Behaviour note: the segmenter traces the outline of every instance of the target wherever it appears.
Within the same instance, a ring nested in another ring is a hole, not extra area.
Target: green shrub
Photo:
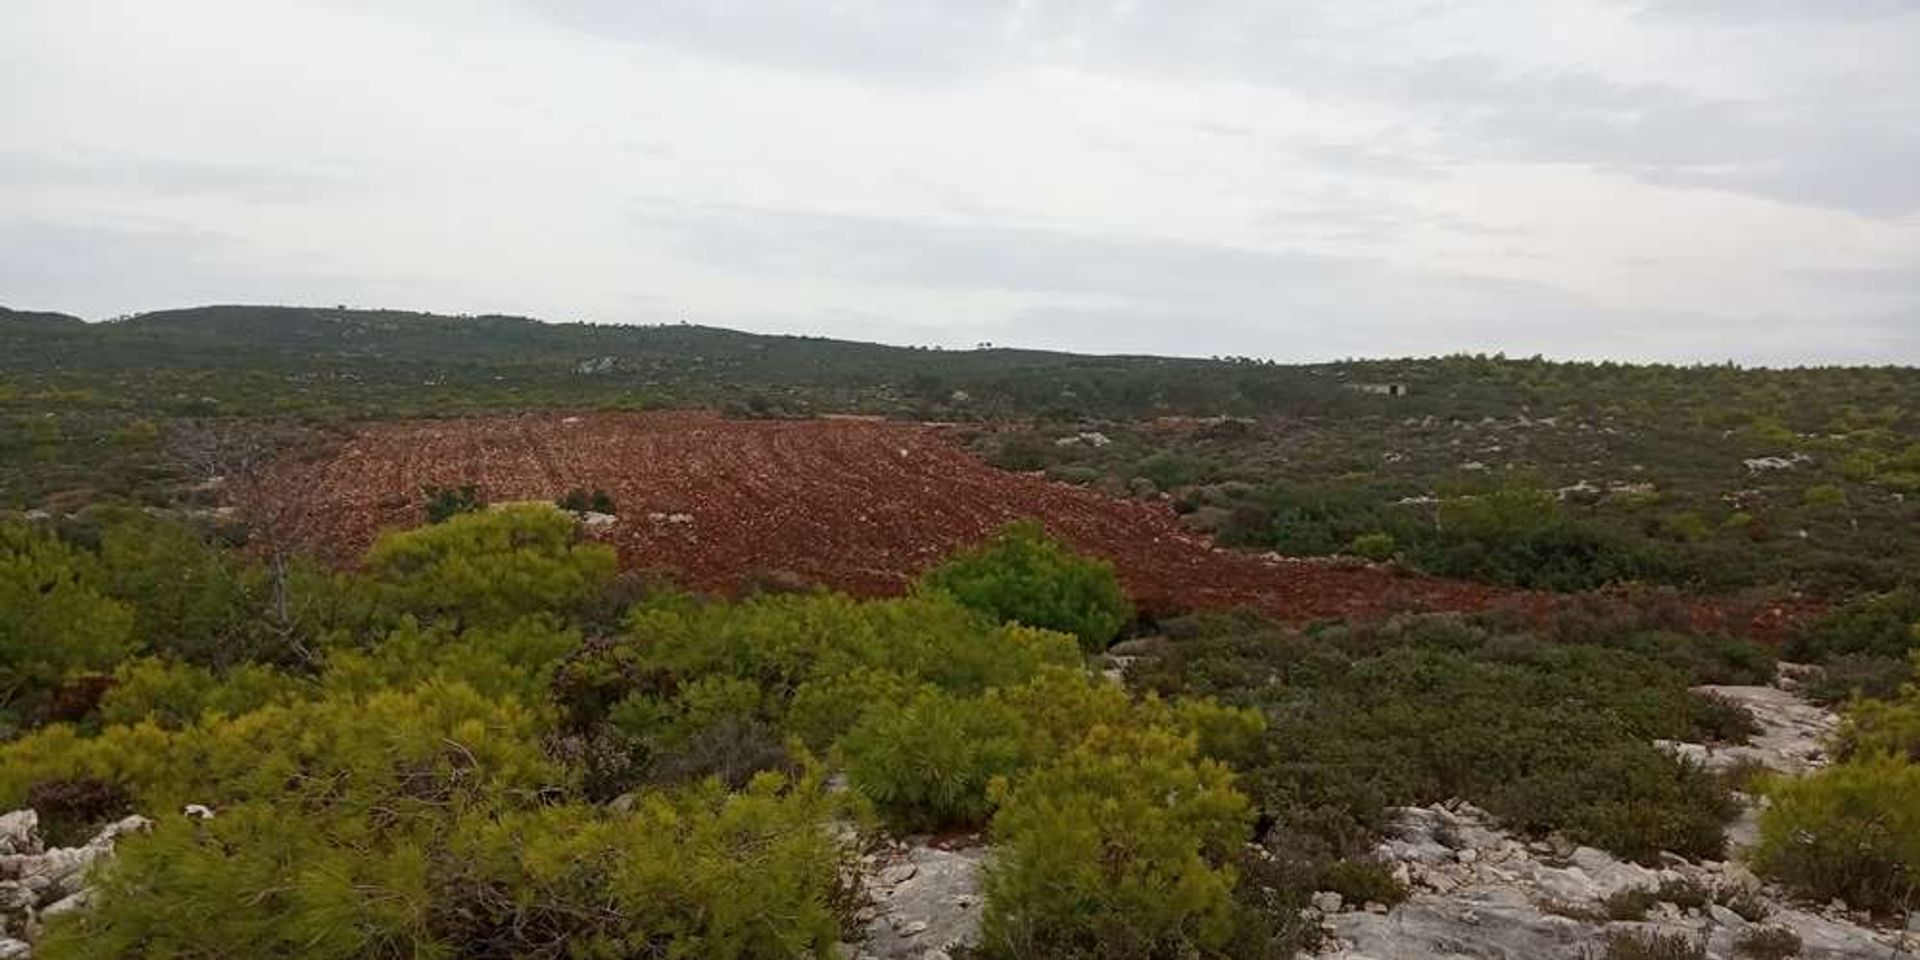
[[[108,672],[136,651],[133,612],[105,594],[98,567],[91,556],[71,548],[45,532],[22,523],[0,522],[0,709],[24,701],[43,700],[71,674]]]
[[[1392,534],[1378,531],[1357,536],[1351,543],[1349,549],[1351,553],[1378,562],[1388,560],[1394,556],[1398,544]]]
[[[1605,919],[1618,922],[1636,922],[1645,920],[1649,910],[1659,903],[1659,898],[1652,889],[1641,887],[1630,887],[1616,891],[1608,896],[1600,905]]]
[[[1525,587],[1560,590],[1591,589],[1615,583],[1637,581],[1672,582],[1683,577],[1670,556],[1651,541],[1631,538],[1613,529],[1571,518],[1549,491],[1509,486],[1444,498],[1438,508],[1435,530],[1408,544],[1407,556],[1421,569],[1444,575],[1476,577]]]
[[[870,799],[891,820],[909,830],[983,824],[992,811],[988,788],[995,778],[1018,774],[1029,760],[1024,727],[1017,711],[996,701],[978,698],[959,698],[930,688],[900,707],[879,706],[869,712],[840,742],[851,786]]]
[[[1754,926],[1740,931],[1736,938],[1734,946],[1736,955],[1751,960],[1790,960],[1799,956],[1804,946],[1802,939],[1790,927]]]
[[[997,852],[982,881],[987,900],[980,950],[990,957],[1066,957],[1134,960],[1170,956],[1219,956],[1235,941],[1242,916],[1232,895],[1238,875],[1230,863],[1247,837],[1253,811],[1224,766],[1200,758],[1194,741],[1161,728],[1100,728],[1060,758],[1018,782],[997,784],[994,797],[1002,804],[992,823]]]
[[[1557,828],[1577,842],[1606,849],[1623,857],[1651,862],[1664,850],[1702,859],[1717,859],[1724,854],[1724,828],[1739,810],[1722,781],[1700,768],[1653,751],[1644,751],[1631,744],[1616,743],[1581,756],[1576,752],[1553,767],[1486,790],[1486,807],[1531,833]],[[1579,756],[1578,765],[1566,762]]]
[[[787,713],[786,728],[812,750],[823,753],[855,726],[870,711],[881,708],[898,709],[910,701],[920,688],[916,682],[894,671],[862,667],[840,674],[828,674],[806,681],[795,688]]]
[[[1652,658],[1685,672],[1692,684],[1737,685],[1768,685],[1774,680],[1776,659],[1770,648],[1750,640],[1722,635],[1701,635],[1659,631],[1635,631],[1621,639],[1607,644]]]
[[[221,675],[201,667],[150,658],[126,662],[114,674],[114,683],[99,703],[99,721],[106,725],[129,725],[147,721],[175,731],[194,725],[209,713],[236,716],[277,703],[298,699],[313,691],[311,682],[263,666],[245,663]]]
[[[711,787],[676,795],[649,794],[629,814],[575,804],[401,821],[399,835],[370,841],[367,821],[313,820],[260,802],[225,808],[210,822],[167,819],[152,836],[126,842],[102,880],[98,906],[55,923],[35,952],[45,957],[290,956],[325,958],[667,956],[729,958],[832,957],[853,901],[846,886],[848,855],[821,826],[835,810],[813,779],[796,784],[771,775],[733,796]]]
[[[283,638],[273,636],[266,607],[272,589],[264,570],[246,563],[185,526],[132,510],[90,511],[89,522],[100,522],[98,555],[105,588],[134,612],[134,632],[145,651],[183,662],[218,668],[257,659],[284,659]]]
[[[1155,453],[1137,462],[1133,467],[1130,475],[1150,479],[1160,490],[1170,490],[1178,487],[1210,482],[1218,479],[1223,469],[1219,464],[1211,460],[1163,451]]]
[[[1528,635],[1495,635],[1459,617],[1400,618],[1377,627],[1319,629],[1308,637],[1241,618],[1209,617],[1169,624],[1173,637],[1166,654],[1139,675],[1143,685],[1168,695],[1217,697],[1233,706],[1263,708],[1269,730],[1261,751],[1240,754],[1244,785],[1288,831],[1288,818],[1316,817],[1312,830],[1341,830],[1373,823],[1382,807],[1464,797],[1489,809],[1526,834],[1560,830],[1625,856],[1647,859],[1666,849],[1709,858],[1721,854],[1721,829],[1736,809],[1724,783],[1655,749],[1649,741],[1738,734],[1745,715],[1715,707],[1688,691],[1689,676],[1644,655],[1593,645],[1548,644]]]
[[[1888,699],[1897,695],[1902,687],[1914,678],[1914,670],[1910,659],[1852,654],[1840,654],[1827,659],[1817,674],[1809,679],[1802,692],[1811,701],[1824,705],[1836,705],[1852,699]]]
[[[1031,434],[1019,433],[1008,436],[1004,434],[989,451],[987,457],[988,462],[999,469],[1016,472],[1029,472],[1044,469],[1058,454],[1056,448],[1042,438]]]
[[[486,503],[474,485],[463,485],[456,488],[425,487],[423,492],[427,499],[424,509],[429,524],[439,524],[461,514],[477,512],[485,509]]]
[[[1344,902],[1358,907],[1371,902],[1391,907],[1405,900],[1409,894],[1408,889],[1395,878],[1391,869],[1379,861],[1370,859],[1344,859],[1329,862],[1319,872],[1314,886],[1316,890],[1325,890],[1341,894]]]
[[[1082,658],[1071,636],[1015,625],[996,626],[945,596],[917,596],[865,603],[838,595],[767,595],[736,603],[707,603],[685,598],[665,598],[637,607],[628,618],[623,642],[596,648],[562,668],[558,682],[578,690],[565,696],[603,700],[608,690],[636,682],[672,683],[679,679],[723,674],[752,680],[781,702],[808,680],[840,676],[861,669],[887,672],[963,695],[1023,683],[1045,664],[1081,664]]]
[[[1883,700],[1871,699],[1858,702],[1849,707],[1837,738],[1837,753],[1842,759],[1875,754],[1886,754],[1904,758],[1911,762],[1920,763],[1920,684],[1909,684],[1897,699]],[[1913,659],[1920,664],[1920,652]]]
[[[1920,624],[1920,588],[1906,587],[1883,595],[1866,597],[1851,601],[1823,615],[1790,639],[1787,649],[1789,658],[1805,661],[1823,661],[1840,654],[1856,654],[1904,660],[1910,650],[1920,645],[1914,629]]]
[[[1710,742],[1736,744],[1744,744],[1761,731],[1759,724],[1746,708],[1724,696],[1714,693],[1693,693],[1688,700],[1690,710],[1689,725],[1694,732]]]
[[[1705,942],[1680,933],[1667,934],[1654,931],[1634,931],[1610,934],[1607,941],[1605,960],[1707,960],[1707,950]]]
[[[518,506],[494,511],[461,515],[435,526],[383,535],[366,557],[366,569],[375,579],[379,594],[391,611],[468,626],[499,626],[528,615],[577,611],[613,579],[616,558],[611,547],[577,542],[574,519],[548,506]]]
[[[54,725],[0,747],[0,803],[20,806],[34,785],[51,780],[96,779],[125,789],[141,810],[177,810],[189,802],[220,806],[254,800],[325,803],[331,810],[380,808],[395,816],[445,808],[456,801],[486,802],[564,784],[566,776],[548,761],[537,742],[544,725],[537,714],[517,701],[489,698],[462,683],[430,682],[409,690],[385,690],[368,696],[340,695],[265,707],[236,717],[209,715],[184,730],[167,730],[150,721],[104,728],[98,736],[82,737],[70,726]]]
[[[1097,559],[1080,556],[1048,537],[1037,523],[1021,523],[1008,526],[984,546],[958,554],[927,573],[921,581],[924,589],[944,593],[999,622],[1014,622],[1075,635],[1086,650],[1102,650],[1132,618],[1133,609],[1110,564]]]
[[[796,957],[834,958],[853,906],[851,857],[823,826],[836,810],[815,779],[791,780],[763,773],[741,793],[728,794],[713,785],[679,794],[648,794],[626,815],[578,805],[545,808],[508,817],[467,819],[449,845],[448,867],[432,878],[435,903],[431,918],[435,937],[464,956],[526,957],[661,956],[747,960]]]
[[[410,957],[427,944],[427,860],[423,849],[358,843],[311,816],[287,816],[287,811],[266,802],[223,807],[216,818],[202,823],[177,817],[163,819],[152,835],[120,843],[115,860],[94,880],[98,893],[93,909],[75,912],[52,924],[35,947],[35,956],[65,960],[167,956],[236,957],[294,956],[327,960]]]
[[[531,707],[545,706],[558,664],[583,643],[578,630],[551,616],[535,615],[500,626],[454,631],[444,624],[424,626],[408,617],[363,649],[345,648],[332,651],[325,658],[322,679],[328,691],[369,695],[384,689],[405,689],[430,680],[462,683],[491,698],[514,698]]]
[[[1920,890],[1920,766],[1884,754],[1838,764],[1803,778],[1783,778],[1772,783],[1768,792],[1771,802],[1762,815],[1754,862],[1758,869],[1807,896],[1821,901],[1839,897],[1854,906],[1883,912],[1910,908]]]
[[[756,773],[785,766],[788,760],[780,736],[773,728],[766,712],[763,691],[751,681],[725,676],[706,676],[681,685],[670,700],[648,695],[630,697],[616,705],[607,717],[612,728],[646,752],[649,779],[663,784],[703,779],[711,776],[732,787],[744,786]]]
[[[617,511],[612,497],[603,490],[595,488],[591,493],[576,487],[555,501],[556,506],[563,511],[575,514],[584,514],[589,512],[605,514],[613,514]]]
[[[1803,501],[1806,505],[1816,507],[1845,507],[1848,501],[1845,491],[1837,485],[1822,484],[1809,487],[1803,492]]]

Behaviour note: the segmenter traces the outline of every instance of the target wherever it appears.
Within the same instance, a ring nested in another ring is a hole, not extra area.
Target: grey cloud
[[[960,223],[704,205],[700,206],[645,206],[635,211],[635,224],[665,236],[686,256],[735,269],[802,275],[830,275],[878,283],[1055,294],[1171,299],[1225,292],[1247,294],[1372,273],[1372,267],[1362,262],[1302,253],[1284,253],[1162,239],[1089,235],[1020,226]]]
[[[207,4],[170,16],[179,29],[132,37],[70,0],[17,0],[41,11],[48,31],[9,62],[42,125],[0,148],[0,299],[93,314],[208,300],[347,302],[533,313],[767,309],[802,330],[835,329],[879,337],[913,322],[953,323],[955,334],[1104,349],[1328,355],[1468,349],[1647,358],[1856,359],[1920,357],[1913,273],[1891,268],[1794,272],[1795,265],[1910,262],[1920,228],[1920,132],[1907,115],[1920,83],[1920,9],[1909,0],[1574,0],[1623,24],[1588,43],[1526,47],[1543,14],[1518,0],[659,0],[491,0],[516,14],[472,17],[459,3],[299,5],[305,13],[348,7],[370,16],[314,17],[315,37],[288,36],[255,67],[266,80],[355,41],[446,41],[381,75],[398,90],[472,77],[441,105],[448,130],[502,138],[566,162],[488,162],[437,182],[432,173],[460,156],[395,149],[353,119],[376,115],[382,88],[263,83],[191,98],[172,88],[197,39],[241,31]],[[1513,236],[1458,211],[1495,164],[1527,167],[1528,183],[1575,208],[1618,201],[1592,236],[1566,234],[1556,218]],[[1628,249],[1632,218],[1659,219],[1670,195],[1548,168],[1572,167],[1677,189],[1726,191],[1820,210],[1737,210],[1752,238],[1711,225],[1707,250],[1671,230]],[[861,143],[860,123],[911,118],[872,155],[842,158],[832,142],[796,144],[793,158],[741,149],[758,117],[734,114],[749,83],[766,94],[755,108],[839,112],[821,127]],[[1646,289],[1595,289],[1592,302],[1546,282],[1569,263],[1646,252]],[[268,109],[327,116],[322,142],[346,162],[318,159],[282,136],[211,138]],[[353,218],[400,226],[414,242],[316,247]],[[1091,155],[1109,212],[1082,219],[1093,190],[1042,191],[1047,180],[1075,177]],[[621,85],[672,83],[675,107],[656,127]],[[859,205],[868,174],[876,195],[902,198],[899,218],[797,212]],[[1245,247],[1154,236],[1159,213],[1181,203],[1183,237],[1256,235]],[[974,166],[910,136],[1034,155]],[[177,101],[177,123],[129,124],[124,112]],[[1628,307],[1668,293],[1718,315]],[[607,211],[607,198],[639,193],[684,199]],[[1722,292],[1713,279],[1745,271],[1765,281]],[[539,241],[488,243],[473,234],[501,228]],[[525,119],[565,101],[564,117],[529,130]],[[711,202],[734,196],[793,208],[773,211]],[[99,70],[89,53],[111,50],[129,69]],[[1087,221],[1137,224],[1133,237],[1102,233]],[[1058,138],[1014,139],[1037,124],[1057,124]],[[1537,283],[1488,280],[1474,270],[1543,278]],[[1055,69],[1094,74],[1094,83],[1062,82]],[[1111,111],[1138,102],[1138,122],[1118,122]],[[664,299],[630,311],[638,287]],[[875,118],[848,116],[871,92]]]
[[[1915,9],[1910,0],[1633,0],[1629,5],[1644,16],[1723,21],[1744,24],[1774,21],[1823,22],[1845,22],[1868,21],[1914,14]]]
[[[1920,313],[1920,262],[1904,268],[1883,267],[1811,270],[1795,271],[1794,276],[1803,281],[1836,293],[1859,293],[1912,301],[1916,311]],[[1920,317],[1915,317],[1916,336],[1920,336]]]
[[[0,150],[0,187],[32,188],[52,185],[107,189],[129,189],[157,195],[226,196],[265,201],[306,202],[368,187],[367,179],[336,167],[308,167],[282,162],[241,162],[118,153],[25,152]]]
[[[740,2],[705,0],[663,0],[641,4],[618,0],[548,0],[531,4],[533,10],[585,32],[621,40],[680,47],[743,62],[832,73],[923,80],[954,76],[994,57],[999,45],[997,23],[1019,5],[1011,0],[860,0],[831,4],[794,0],[752,0]]]
[[[1748,100],[1707,96],[1672,85],[1621,81],[1586,68],[1519,69],[1483,54],[1436,55],[1406,48],[1422,22],[1448,8],[1416,2],[1357,5],[1322,0],[1276,3],[1234,0],[1118,4],[1096,0],[1018,3],[1013,0],[859,0],[827,6],[795,0],[719,3],[685,0],[639,5],[611,0],[561,0],[537,5],[546,13],[603,35],[683,46],[752,62],[838,73],[857,79],[944,78],[1013,63],[1062,63],[1124,75],[1161,72],[1231,78],[1334,99],[1380,103],[1410,113],[1446,156],[1425,156],[1400,135],[1375,142],[1301,148],[1301,155],[1329,169],[1377,175],[1426,175],[1450,162],[1485,160],[1583,164],[1662,184],[1706,187],[1880,217],[1899,217],[1920,209],[1920,136],[1903,117],[1905,96],[1873,89],[1870,80],[1792,99]],[[1655,22],[1678,22],[1739,13],[1743,24],[1788,28],[1798,18],[1848,22],[1914,11],[1908,0],[1672,0],[1640,7]]]
[[[1881,103],[1759,102],[1704,97],[1670,85],[1614,82],[1587,70],[1516,71],[1485,57],[1453,57],[1380,72],[1364,82],[1375,98],[1418,105],[1454,157],[1586,165],[1615,171],[1651,182],[1752,194],[1789,203],[1835,208],[1873,217],[1898,218],[1920,209],[1920,182],[1910,174],[1920,163],[1920,133]],[[1387,141],[1367,151],[1392,157],[1396,148]]]
[[[1297,344],[1303,355],[1335,356],[1311,345],[1333,333],[1354,352],[1370,337],[1375,351],[1394,351],[1395,337],[1421,328],[1465,342],[1497,342],[1501,333],[1591,309],[1572,296],[1538,284],[1463,275],[1423,274],[1361,259],[1150,238],[1077,234],[1015,225],[951,223],[717,206],[646,205],[635,212],[636,226],[667,239],[686,257],[736,270],[922,289],[1014,292],[1032,295],[1036,304],[1016,315],[1029,343],[1049,322],[1106,317],[1116,325],[1102,333],[1157,330],[1164,344],[1172,329],[1204,330],[1208,343],[1234,343],[1249,353],[1261,342]],[[1124,349],[1124,342],[1101,346],[1094,336],[1065,344],[1087,349]]]
[[[859,285],[916,290],[997,291],[1030,295],[1029,305],[968,322],[998,342],[1079,350],[1267,355],[1293,360],[1480,350],[1565,357],[1675,361],[1725,359],[1773,363],[1862,362],[1920,355],[1920,325],[1898,312],[1837,321],[1831,317],[1756,317],[1746,323],[1700,314],[1601,307],[1567,291],[1528,281],[1406,270],[1362,259],[1135,237],[1076,234],[1017,225],[937,222],[707,205],[643,204],[634,210],[635,227],[667,240],[684,256],[735,271],[833,279],[847,284],[849,302],[830,313],[871,319],[863,297],[887,298]]]
[[[200,300],[211,294],[220,301],[237,297],[238,293],[218,294],[205,282],[210,258],[227,244],[222,238],[200,231],[158,224],[111,227],[82,227],[22,218],[0,220],[0,285],[10,305],[32,305],[95,317],[135,309],[107,291],[139,289],[152,308]],[[223,277],[221,285],[241,278]]]
[[[1261,58],[1284,63],[1287,49],[1345,22],[1328,13],[1338,7],[1325,0],[1267,3],[1236,0],[1118,3],[1107,0],[844,0],[830,4],[792,0],[665,0],[639,5],[622,0],[522,0],[533,11],[589,33],[624,40],[681,47],[731,59],[869,78],[934,79],[1011,63],[1044,62],[1115,67],[1155,66],[1182,70],[1238,67]]]
[[[370,292],[371,285],[363,279],[308,271],[296,272],[265,266],[244,256],[249,245],[236,237],[183,224],[161,221],[138,221],[84,226],[36,218],[0,216],[0,301],[9,306],[58,310],[96,319],[119,314],[207,303],[332,303]]]

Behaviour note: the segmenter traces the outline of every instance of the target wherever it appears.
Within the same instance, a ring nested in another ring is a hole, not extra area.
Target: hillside
[[[219,306],[165,311],[91,325],[52,315],[7,315],[0,342],[0,504],[74,506],[115,497],[169,504],[189,478],[176,451],[184,428],[269,422],[289,436],[371,420],[506,415],[555,410],[711,409],[737,419],[787,419],[842,413],[977,426],[960,440],[995,465],[1095,487],[1112,496],[1167,497],[1193,530],[1238,545],[1308,556],[1353,552],[1359,538],[1428,572],[1568,590],[1632,579],[1721,592],[1764,587],[1838,596],[1896,585],[1920,560],[1920,370],[1899,367],[1778,370],[1576,363],[1466,356],[1291,365],[1251,361],[1079,355],[1007,349],[943,351],[700,327],[551,324],[525,318],[289,307]],[[1444,517],[1491,490],[1510,493],[1498,516]]]
[[[90,324],[56,315],[0,315],[0,777],[0,835],[24,871],[65,871],[0,908],[0,924],[52,959],[212,951],[228,956],[606,956],[873,957],[1075,958],[1289,960],[1459,956],[1859,960],[1891,955],[1916,889],[1913,639],[1920,636],[1920,372],[1904,368],[1782,370],[1582,364],[1467,356],[1300,365],[999,350],[938,351],[693,327],[608,327],[375,311],[213,306]],[[1011,929],[1033,930],[1032,949],[1001,950]]]
[[[85,322],[79,318],[65,314],[50,312],[20,311],[0,306],[0,338],[7,338],[20,333],[45,334],[56,334],[62,332],[79,333]]]

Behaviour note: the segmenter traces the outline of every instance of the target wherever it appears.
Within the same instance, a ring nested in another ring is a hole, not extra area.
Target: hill
[[[63,331],[76,332],[86,323],[78,317],[52,312],[21,311],[0,306],[0,337],[8,336],[17,332],[28,331],[39,333],[53,333]]]
[[[789,419],[840,413],[976,425],[961,441],[998,466],[1099,488],[1112,496],[1168,497],[1193,529],[1232,544],[1308,556],[1364,551],[1398,555],[1426,571],[1559,590],[1633,579],[1723,591],[1775,584],[1839,596],[1900,583],[1920,557],[1920,370],[1894,367],[1777,370],[1589,363],[1465,356],[1290,365],[1250,360],[1081,355],[1012,349],[936,350],[700,327],[553,324],[525,318],[296,307],[218,306],[156,312],[103,324],[19,313],[0,326],[0,506],[73,505],[127,497],[159,505],[175,501],[184,482],[179,441],[214,423],[285,431],[329,430],[358,421],[598,410],[713,409],[735,419]],[[1481,502],[1499,509],[1462,517]]]

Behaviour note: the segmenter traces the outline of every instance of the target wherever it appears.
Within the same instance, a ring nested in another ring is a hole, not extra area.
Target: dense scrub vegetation
[[[0,560],[32,575],[8,604],[6,660],[22,735],[0,748],[0,804],[43,806],[50,832],[71,837],[134,809],[161,816],[152,836],[129,838],[102,880],[98,909],[53,924],[41,955],[560,956],[654,954],[714,957],[829,956],[850,931],[852,835],[875,820],[907,828],[989,828],[1010,853],[991,881],[989,954],[1148,957],[1188,943],[1216,953],[1263,922],[1238,906],[1235,855],[1251,829],[1251,806],[1222,759],[1260,734],[1261,716],[1196,699],[1137,698],[1088,671],[1077,637],[1026,625],[1103,571],[1022,530],[1000,541],[1051,559],[1043,569],[1010,555],[1003,571],[973,554],[951,568],[1027,586],[988,617],[934,586],[899,601],[859,602],[833,595],[768,595],[731,603],[656,589],[611,615],[605,601],[621,592],[608,549],[577,540],[571,517],[544,506],[467,513],[380,541],[358,574],[315,579],[301,588],[361,600],[320,603],[293,651],[237,657],[173,640],[179,608],[245,617],[249,598],[211,582],[184,606],[175,586],[109,548],[129,529],[159,530],[141,514],[106,520],[92,548],[42,526],[8,525]],[[1085,839],[1062,846],[1054,813],[1116,806],[1121,815],[1091,818]],[[100,638],[68,650],[45,634],[55,617]],[[55,712],[25,706],[59,701],[77,681],[94,678],[92,701]],[[1126,602],[1117,592],[1077,612],[1113,620]],[[248,561],[208,549],[207,560],[256,577]],[[214,808],[210,821],[169,815],[190,803]],[[844,770],[850,792],[827,789],[827,772]],[[1116,861],[1114,842],[1152,840]]]
[[[1078,356],[1014,350],[937,351],[688,327],[621,327],[335,309],[229,307],[161,313],[98,326],[0,314],[0,504],[69,510],[111,496],[165,504],[207,478],[182,448],[209,429],[244,424],[284,442],[349,419],[566,408],[715,407],[754,417],[856,412],[935,420],[1030,423],[984,434],[979,448],[1010,469],[1049,469],[1061,478],[1162,495],[1228,542],[1298,554],[1357,553],[1441,573],[1563,590],[1636,579],[1718,591],[1769,587],[1839,597],[1900,586],[1920,562],[1920,372],[1905,368],[1772,370],[1572,363],[1471,356],[1290,366],[1250,361]],[[1386,398],[1353,387],[1404,383],[1407,394]],[[1092,431],[1111,443],[1071,442]]]
[[[1652,746],[1652,739],[1741,742],[1752,730],[1745,712],[1687,690],[1692,683],[1768,672],[1768,660],[1747,643],[1702,644],[1620,617],[1607,621],[1573,617],[1539,630],[1494,618],[1419,617],[1291,632],[1243,617],[1203,617],[1170,625],[1166,652],[1135,669],[1134,682],[1167,695],[1205,695],[1266,713],[1270,735],[1243,762],[1243,783],[1276,824],[1269,841],[1277,853],[1319,848],[1340,856],[1359,853],[1382,807],[1465,797],[1499,815],[1516,830],[1540,835],[1552,830],[1630,858],[1650,859],[1663,850],[1712,859],[1722,854],[1722,828],[1735,810],[1722,782]]]
[[[107,625],[93,659],[53,665],[10,654],[18,738],[0,747],[0,804],[41,807],[51,833],[73,837],[130,810],[160,815],[154,834],[125,840],[93,911],[52,925],[46,956],[139,956],[196,946],[230,954],[540,956],[651,951],[722,957],[826,956],[852,931],[851,838],[869,830],[985,830],[999,849],[988,876],[983,955],[1017,957],[1283,956],[1312,937],[1297,912],[1316,889],[1387,903],[1403,894],[1368,854],[1384,806],[1462,796],[1494,810],[1523,833],[1554,831],[1637,858],[1667,850],[1716,857],[1730,805],[1726,784],[1651,747],[1651,739],[1736,740],[1750,732],[1744,713],[1687,691],[1697,681],[1753,681],[1771,672],[1771,658],[1749,643],[1674,634],[1660,605],[1567,607],[1544,625],[1519,616],[1419,617],[1291,630],[1235,614],[1172,621],[1162,637],[1131,641],[1133,693],[1089,671],[1081,636],[1032,626],[1108,573],[1022,527],[932,573],[919,593],[867,603],[829,594],[766,594],[728,602],[620,581],[605,549],[577,539],[571,517],[541,505],[470,513],[382,539],[359,573],[306,576],[288,651],[242,633],[237,651],[179,641],[183,631],[247,618],[274,593],[227,586],[269,576],[253,562],[143,514],[114,514],[64,526],[11,524],[0,560],[38,568],[43,584],[11,601],[9,629],[31,628],[48,614]],[[222,576],[154,577],[157,555],[111,547],[134,532],[201,547],[188,564],[222,564]],[[1874,757],[1911,736],[1910,706],[1862,707],[1849,736]],[[1108,631],[1126,614],[1125,598],[1101,585],[1078,610]],[[970,607],[943,585],[960,576],[1019,586]],[[189,803],[217,810],[207,822],[170,815]],[[1784,793],[1776,808],[1798,818],[1807,805]]]
[[[1757,861],[1763,869],[1812,898],[1840,898],[1856,907],[1902,916],[1920,902],[1920,685],[1910,685],[1890,700],[1868,699],[1852,704],[1837,744],[1841,762],[1805,778],[1777,780],[1767,789],[1771,802],[1763,815]],[[1920,648],[1912,654],[1920,667]]]
[[[1013,524],[983,546],[958,555],[927,574],[923,581],[928,588],[951,595],[962,604],[992,618],[1072,634],[1090,652],[1102,651],[1132,617],[1133,609],[1109,563],[1075,555],[1047,537],[1038,523]]]
[[[1316,365],[904,349],[683,327],[613,328],[376,312],[218,308],[85,327],[56,317],[0,316],[0,506],[44,509],[0,524],[0,805],[34,807],[60,842],[133,810],[157,817],[154,833],[125,839],[92,911],[60,918],[38,946],[44,956],[828,957],[855,931],[854,855],[875,830],[981,831],[995,844],[980,950],[987,958],[1284,957],[1315,936],[1299,912],[1316,889],[1383,905],[1406,894],[1371,852],[1388,806],[1465,797],[1527,835],[1554,832],[1634,858],[1720,856],[1730,784],[1653,747],[1652,740],[1738,741],[1752,731],[1745,713],[1689,687],[1770,680],[1774,651],[1737,638],[1700,636],[1656,585],[1830,601],[1782,652],[1823,667],[1810,692],[1847,710],[1831,769],[1773,783],[1756,865],[1797,892],[1889,912],[1912,908],[1920,872],[1920,689],[1912,684],[1920,621],[1920,373],[1907,369],[1755,371],[1472,358]],[[579,538],[576,515],[612,510],[604,493],[573,490],[557,504],[488,510],[474,488],[431,491],[426,527],[384,537],[351,573],[308,564],[283,535],[300,518],[228,513],[269,458],[312,445],[348,418],[643,405],[713,406],[757,418],[841,411],[986,423],[973,442],[998,464],[1166,503],[1228,544],[1308,555],[1348,554],[1436,573],[1563,591],[1630,584],[1625,602],[1580,597],[1546,613],[1407,617],[1287,629],[1241,614],[1179,618],[1124,644],[1129,686],[1102,679],[1087,660],[1127,633],[1135,613],[1110,570],[1022,525],[932,571],[909,596],[875,602],[803,591],[721,601],[616,572],[611,551]],[[1620,940],[1609,956],[1685,956],[1695,945]],[[1352,389],[1389,381],[1410,387],[1397,398]],[[177,814],[188,803],[214,807],[210,821]]]
[[[1837,597],[1898,587],[1920,563],[1920,506],[1897,486],[1849,472],[1858,447],[1887,442],[1877,434],[1759,439],[1746,432],[1529,417],[1486,422],[1372,417],[1160,425],[1101,424],[1104,445],[1074,442],[1085,426],[1010,428],[981,434],[975,447],[1009,469],[1044,470],[1059,480],[1097,485],[1113,495],[1164,498],[1195,529],[1235,545],[1303,556],[1348,554],[1404,564],[1427,572],[1536,588],[1574,590],[1625,582],[1649,582],[1716,592],[1762,589]],[[1751,468],[1746,463],[1775,457],[1782,465]]]

